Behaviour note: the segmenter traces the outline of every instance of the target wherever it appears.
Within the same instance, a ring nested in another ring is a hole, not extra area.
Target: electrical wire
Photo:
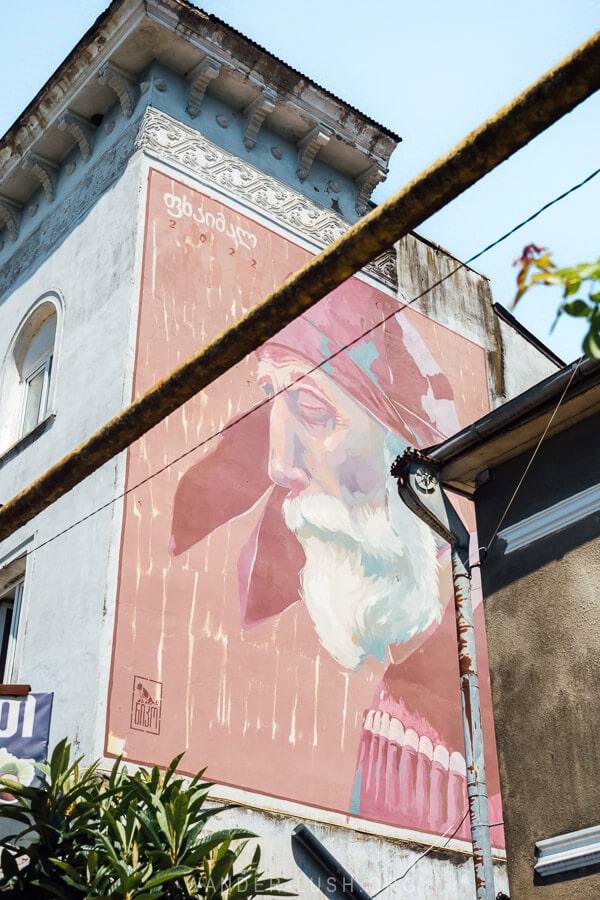
[[[404,872],[382,887],[372,895],[373,900],[396,883],[404,879],[409,872],[424,858],[434,849],[444,849],[456,835],[469,814],[469,807],[467,806],[464,813],[445,842],[440,847],[437,843],[431,845],[411,862]],[[441,836],[444,837],[448,834],[448,830]]]
[[[557,414],[584,357],[583,356],[578,359],[569,379],[539,439],[529,460],[505,508],[487,545],[479,548],[480,557],[485,558],[494,542],[503,523],[542,445],[545,439],[549,429]]]
[[[560,201],[564,199],[588,183],[600,173],[599,167],[584,179],[542,206],[534,213],[473,256],[466,261],[466,264],[470,264],[484,254],[495,247],[522,228],[534,220],[544,212]]]
[[[292,382],[254,406],[234,421],[228,423],[218,430],[168,462],[135,484],[127,488],[106,502],[71,524],[28,550],[26,555],[30,555],[46,546],[117,502],[123,499],[180,461],[218,437],[293,386],[363,339],[377,328],[381,327],[391,318],[403,312],[406,308],[425,296],[459,271],[504,241],[533,220],[542,213],[589,182],[600,173],[600,167],[569,189],[546,203],[535,212],[464,262],[457,261],[457,266],[440,279],[384,317],[375,325],[356,336],[353,340],[340,347],[334,352]]]

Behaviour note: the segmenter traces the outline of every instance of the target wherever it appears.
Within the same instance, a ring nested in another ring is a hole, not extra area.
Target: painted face
[[[386,491],[385,480],[386,468],[383,449],[386,430],[366,409],[342,389],[321,369],[309,372],[311,365],[283,351],[277,354],[271,353],[259,363],[259,382],[266,395],[274,397],[270,421],[270,476],[274,482],[289,489],[292,498],[298,495],[323,494],[338,498],[349,510],[366,505],[377,507],[385,504]]]
[[[270,478],[290,491],[282,510],[285,522],[304,547],[306,562],[301,574],[301,594],[323,647],[346,669],[357,670],[369,654],[384,662],[389,645],[402,643],[426,628],[439,614],[435,545],[431,531],[406,508],[391,485],[389,431],[322,370],[310,371],[310,365],[282,350],[260,361],[259,381],[267,396],[273,397],[270,421]]]

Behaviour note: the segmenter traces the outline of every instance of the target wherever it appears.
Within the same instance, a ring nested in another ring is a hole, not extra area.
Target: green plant
[[[600,281],[600,259],[591,263],[584,263],[571,267],[557,268],[551,258],[551,254],[544,248],[531,244],[525,247],[521,257],[513,263],[519,266],[517,278],[517,292],[511,307],[516,305],[527,290],[539,284],[550,285],[560,285],[563,289],[563,301],[559,306],[551,331],[562,313],[571,316],[587,320],[588,328],[582,343],[582,349],[585,355],[600,360],[600,291],[597,286]],[[587,281],[589,288],[587,298],[574,297]]]
[[[56,746],[47,765],[39,765],[40,784],[27,787],[8,777],[0,778],[0,783],[15,796],[16,804],[0,805],[0,818],[11,820],[21,828],[0,842],[0,890],[6,897],[46,898],[116,900],[142,900],[200,898],[207,900],[242,900],[259,896],[293,896],[280,888],[286,879],[267,879],[260,870],[260,848],[247,860],[247,840],[256,836],[245,829],[233,828],[212,831],[205,826],[226,807],[205,806],[211,784],[202,781],[202,771],[189,781],[174,775],[181,756],[175,758],[165,772],[157,767],[130,773],[118,759],[107,776],[100,774],[98,762],[81,768],[81,759],[71,760],[71,747],[65,739]]]

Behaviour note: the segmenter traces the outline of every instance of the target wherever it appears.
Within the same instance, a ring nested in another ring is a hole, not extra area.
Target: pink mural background
[[[146,435],[128,451],[127,489],[166,469],[126,495],[107,728],[106,753],[149,764],[165,764],[184,749],[183,770],[191,773],[206,765],[208,779],[263,794],[424,831],[444,834],[465,812],[464,775],[457,752],[462,746],[456,641],[451,606],[438,625],[382,662],[369,655],[356,672],[338,663],[322,645],[298,591],[299,545],[272,504],[276,491],[267,472],[270,404],[229,425],[266,399],[258,383],[258,362],[254,354]],[[234,321],[307,260],[309,252],[244,215],[154,170],[150,174],[134,386],[136,397]],[[488,411],[484,350],[410,309],[403,311],[414,348],[421,340],[453,392],[453,416],[461,427]],[[423,410],[411,405],[411,382],[416,376],[404,346],[386,377],[408,424],[423,417]],[[488,682],[482,686],[493,823],[501,820]],[[196,478],[186,501],[197,518],[175,548],[171,537],[176,489]],[[384,312],[397,301],[378,289],[353,278],[356,302]],[[261,587],[258,603],[239,586],[253,564]],[[439,591],[445,603],[452,591],[443,550]],[[480,664],[487,667],[479,603]],[[356,324],[341,319],[337,332],[345,336]],[[470,506],[461,502],[461,514],[472,524]],[[502,843],[501,828],[492,832],[495,845]],[[468,817],[458,835],[468,836]],[[356,322],[358,337],[367,320]],[[257,534],[266,546],[257,549]]]

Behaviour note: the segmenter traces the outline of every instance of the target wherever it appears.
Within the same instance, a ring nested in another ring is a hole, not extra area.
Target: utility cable
[[[464,262],[458,261],[456,266],[448,273],[408,301],[403,302],[399,307],[385,316],[377,323],[356,336],[353,340],[342,346],[289,384],[257,404],[234,421],[227,423],[220,429],[177,456],[135,484],[127,488],[108,501],[27,551],[28,555],[46,546],[73,529],[127,496],[180,461],[218,437],[233,427],[317,370],[326,365],[333,359],[363,339],[372,332],[441,285],[449,278],[518,231],[546,210],[586,184],[600,173],[600,169],[597,169],[587,177],[545,204],[535,212]]]
[[[458,832],[469,814],[469,808],[468,806],[452,832],[447,839],[441,846],[436,843],[431,845],[411,862],[404,872],[382,887],[372,895],[373,900],[396,883],[404,879],[409,872],[424,858],[433,850],[445,849]],[[448,834],[448,830],[441,836],[444,837]]]
[[[582,362],[585,357],[581,356],[577,361],[572,371],[569,379],[552,413],[516,486],[503,512],[487,545],[479,548],[480,558],[485,558],[494,542],[503,523],[539,451],[567,393]]]
[[[466,264],[470,264],[484,254],[495,247],[522,228],[534,220],[544,212],[560,201],[564,199],[588,183],[600,173],[600,168],[598,168],[581,181],[545,204],[534,213],[507,232],[466,261]]]

